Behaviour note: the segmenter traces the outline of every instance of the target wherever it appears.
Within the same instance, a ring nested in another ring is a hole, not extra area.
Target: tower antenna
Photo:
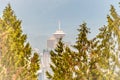
[[[61,24],[60,19],[58,22],[59,30],[61,30]]]

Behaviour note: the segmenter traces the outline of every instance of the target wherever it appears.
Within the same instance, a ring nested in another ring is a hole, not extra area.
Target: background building
[[[48,71],[52,73],[52,71],[50,67],[51,60],[50,59],[50,51],[54,49],[56,47],[56,43],[57,44],[59,39],[64,37],[65,36],[65,32],[64,34],[63,30],[61,30],[60,26],[60,22],[59,25],[59,29],[55,31],[57,32],[53,33],[53,34],[47,41],[47,49],[43,50],[43,54],[42,52],[40,56],[41,60],[41,69],[39,73],[39,80],[48,80],[46,76],[46,71]]]

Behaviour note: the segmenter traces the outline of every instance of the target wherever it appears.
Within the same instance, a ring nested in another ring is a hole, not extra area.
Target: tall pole
[[[61,30],[61,24],[60,19],[58,22],[59,30]]]

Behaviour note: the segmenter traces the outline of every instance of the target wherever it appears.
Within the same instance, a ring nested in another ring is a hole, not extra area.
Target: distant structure
[[[41,69],[39,75],[39,80],[48,80],[46,76],[46,71],[48,71],[52,73],[52,70],[50,68],[50,62],[51,64],[50,55],[50,51],[55,48],[57,43],[59,39],[64,37],[65,35],[65,33],[61,30],[60,21],[58,23],[59,26],[58,31],[57,29],[55,33],[53,33],[53,34],[47,41],[47,49],[43,50],[43,52],[41,56],[40,55],[41,59]]]
[[[58,22],[59,26],[58,31],[57,29],[55,33],[53,33],[53,34],[47,41],[47,47],[48,49],[52,49],[55,48],[57,43],[59,39],[64,37],[65,35],[65,33],[61,30],[60,21]]]

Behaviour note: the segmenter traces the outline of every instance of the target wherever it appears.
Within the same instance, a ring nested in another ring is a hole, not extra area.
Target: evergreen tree
[[[61,38],[58,42],[57,46],[53,52],[53,50],[50,52],[52,64],[51,62],[50,66],[52,70],[52,73],[48,72],[49,71],[46,72],[48,79],[55,80],[73,80],[73,76],[72,65],[73,64],[72,61],[73,57],[71,55],[72,53],[68,46],[65,47],[63,41],[62,43],[62,39]]]
[[[0,34],[6,33],[5,36],[5,38],[1,38],[1,44],[3,45],[0,45],[1,47],[0,51],[1,53],[0,66],[3,66],[4,70],[4,74],[2,74],[0,75],[1,79],[2,80],[35,80],[37,79],[37,75],[36,74],[37,70],[39,70],[39,63],[38,54],[35,53],[34,56],[30,56],[32,55],[32,51],[29,43],[26,43],[27,36],[26,35],[22,33],[21,25],[21,21],[17,19],[16,14],[15,16],[13,9],[12,11],[11,7],[9,3],[8,6],[4,9],[2,19],[1,17],[0,32],[1,30]],[[3,71],[1,69],[0,73]]]
[[[58,42],[57,46],[53,52],[53,50],[50,52],[52,64],[50,64],[50,66],[53,72],[53,75],[52,75],[48,72],[46,72],[46,73],[48,77],[48,79],[57,80],[62,80],[61,77],[62,79],[61,74],[63,73],[61,69],[62,69],[62,66],[61,66],[63,62],[62,59],[63,51],[63,47],[64,45],[61,38]]]
[[[114,57],[113,62],[114,64],[110,67],[112,67],[112,71],[117,77],[118,78],[120,79],[119,75],[120,73],[120,69],[119,71],[120,67],[120,63],[119,58],[120,58],[119,56],[120,50],[119,52],[120,48],[120,17],[115,10],[114,6],[111,5],[110,13],[111,14],[107,16],[108,22],[108,26],[109,32],[111,32],[114,43],[112,42],[114,44],[114,48],[112,49],[114,49],[113,53]],[[117,67],[117,72],[116,70]]]
[[[87,72],[89,68],[88,65],[88,53],[89,43],[90,43],[88,39],[87,38],[87,34],[90,32],[86,25],[86,23],[83,23],[82,26],[81,24],[79,29],[77,29],[79,33],[78,34],[77,40],[75,45],[74,46],[77,51],[76,52],[76,56],[77,54],[75,63],[78,63],[74,65],[74,66],[78,68],[75,72],[76,78],[76,80],[80,79],[83,80],[81,79],[86,80],[87,80],[87,77],[88,73]]]
[[[102,28],[101,27],[99,35],[97,37],[99,40],[98,39],[99,43],[97,45],[97,51],[98,49],[97,53],[99,54],[99,61],[98,66],[99,64],[100,70],[101,70],[105,73],[103,73],[104,75],[104,79],[107,80],[111,79],[112,80],[112,79],[114,75],[111,73],[113,73],[112,70],[112,65],[109,63],[113,63],[111,62],[113,61],[115,57],[113,52],[114,50],[113,51],[114,47],[114,42],[112,37],[111,36],[111,32],[109,31],[107,26],[106,26]]]
[[[112,5],[111,4],[110,15],[107,16],[108,22],[108,26],[111,31],[113,31],[114,34],[117,38],[118,44],[120,45],[120,30],[119,32],[120,26],[120,17],[115,10],[114,6]],[[120,50],[120,46],[119,47]]]
[[[118,48],[119,50],[119,29],[118,31],[119,27],[119,22],[115,22],[119,20],[117,13],[116,14],[115,10],[113,6],[111,6],[111,11],[110,9],[112,17],[112,18],[108,15],[107,17],[108,21],[108,25],[103,27],[99,29],[100,31],[100,32],[96,37],[97,46],[96,44],[96,50],[95,50],[99,57],[97,59],[98,62],[97,65],[99,67],[99,71],[102,71],[102,74],[105,74],[101,76],[104,77],[101,79],[108,80],[117,80],[115,79],[119,80],[120,79],[118,74],[120,71],[119,72],[120,67],[119,56],[118,54],[119,52]],[[116,19],[111,19],[114,18]]]
[[[86,23],[83,23],[78,30],[79,31],[76,43],[74,46],[77,51],[76,52],[76,58],[74,62],[75,63],[77,63],[73,66],[76,68],[77,67],[76,71],[75,69],[75,73],[76,77],[75,80],[80,80],[78,79],[83,80],[98,80],[102,79],[102,72],[99,68],[97,64],[100,62],[98,62],[99,60],[99,54],[98,54],[96,49],[98,41],[95,40],[97,39],[88,40],[87,36],[88,34],[89,32],[90,34],[89,27],[88,29]]]
[[[51,51],[50,54],[51,54],[51,58],[52,64],[51,62],[50,66],[53,72],[53,74],[52,74],[48,72],[46,72],[48,79],[57,80],[80,80],[78,79],[83,80],[93,80],[93,79],[97,80],[101,79],[101,72],[97,66],[98,61],[96,61],[98,58],[98,56],[96,52],[95,51],[97,50],[93,49],[96,47],[97,42],[91,41],[87,39],[87,34],[89,33],[89,29],[86,27],[86,23],[83,23],[78,30],[79,32],[76,43],[76,45],[74,45],[74,47],[76,50],[75,52],[70,49],[69,47],[65,46],[64,45],[61,40],[60,38],[60,41],[58,43],[57,48],[56,46],[55,51]],[[92,55],[94,56],[89,56]]]
[[[120,33],[119,29],[120,23],[120,18],[118,14],[116,12],[113,6],[111,6],[110,13],[112,14],[107,16],[108,21],[108,25],[103,27],[99,29],[100,31],[98,35],[96,35],[96,37],[91,40],[88,40],[87,36],[90,31],[89,30],[86,25],[86,23],[83,23],[78,30],[79,32],[76,42],[77,43],[73,46],[76,50],[77,51],[73,51],[68,47],[64,47],[62,42],[60,40],[55,51],[51,51],[51,56],[52,64],[50,65],[53,72],[53,74],[51,74],[48,72],[46,72],[48,76],[49,79],[56,80],[119,80],[120,78],[119,76],[120,72],[120,63],[119,59],[120,47]]]

